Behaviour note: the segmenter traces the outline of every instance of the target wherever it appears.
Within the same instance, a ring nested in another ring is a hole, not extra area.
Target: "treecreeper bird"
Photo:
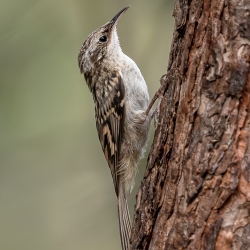
[[[130,245],[131,223],[127,201],[127,197],[134,185],[134,180],[137,170],[137,166],[139,159],[143,157],[149,129],[151,117],[145,113],[149,105],[149,96],[147,86],[141,73],[135,62],[122,52],[117,33],[116,26],[119,19],[122,15],[130,6],[123,9],[115,15],[113,19],[90,34],[84,42],[80,50],[78,57],[78,62],[81,73],[84,74],[85,80],[94,98],[96,125],[100,142],[111,172],[118,201],[118,212],[122,249],[126,250],[130,249]]]

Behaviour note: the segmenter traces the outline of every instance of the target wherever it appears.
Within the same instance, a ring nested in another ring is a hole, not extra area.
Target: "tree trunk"
[[[165,87],[160,109],[159,124],[156,130],[154,140],[148,160],[147,168],[142,182],[138,192],[131,238],[132,249],[152,249],[156,250],[169,249],[216,249],[220,250],[229,249],[250,249],[250,111],[250,0],[177,0],[174,11],[175,27],[168,69],[168,73],[163,77],[161,82]]]

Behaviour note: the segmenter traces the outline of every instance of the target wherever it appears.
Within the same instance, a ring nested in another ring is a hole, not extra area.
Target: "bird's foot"
[[[163,95],[160,95],[158,98],[158,102],[154,110],[151,115],[151,119],[154,118],[154,126],[156,127],[160,124],[159,121],[160,108],[161,102],[163,98]]]

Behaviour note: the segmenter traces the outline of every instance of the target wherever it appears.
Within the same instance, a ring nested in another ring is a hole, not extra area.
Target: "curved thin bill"
[[[112,25],[112,26],[116,26],[117,23],[119,19],[122,15],[122,14],[126,12],[126,10],[131,6],[128,6],[124,8],[116,14],[110,22]]]

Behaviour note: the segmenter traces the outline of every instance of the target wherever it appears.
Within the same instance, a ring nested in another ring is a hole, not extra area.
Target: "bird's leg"
[[[163,97],[162,93],[159,97],[158,95],[158,101],[156,105],[156,106],[152,112],[151,117],[151,121],[152,119],[153,117],[154,119],[154,125],[156,128],[158,124],[159,126],[159,118],[160,108],[161,102],[163,98]]]
[[[148,116],[150,111],[152,108],[155,102],[158,98],[162,96],[162,85],[156,92],[149,105],[146,111],[145,110],[145,115]]]
[[[156,107],[152,112],[151,114],[151,118],[150,121],[154,116],[155,124],[159,124],[158,121],[159,116],[160,108],[161,101],[163,97],[163,91],[164,91],[166,87],[168,82],[166,80],[167,74],[166,74],[162,76],[160,80],[161,85],[159,89],[157,90],[148,107],[146,111],[145,112],[146,117],[148,116],[156,100],[159,99],[158,103]]]

